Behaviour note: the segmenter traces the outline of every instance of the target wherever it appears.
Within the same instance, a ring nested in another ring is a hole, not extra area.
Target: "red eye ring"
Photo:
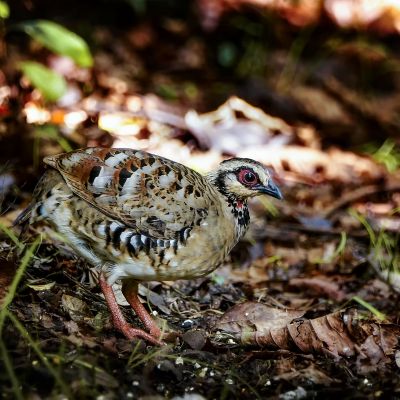
[[[257,183],[258,179],[257,175],[251,170],[247,169],[244,169],[239,172],[238,177],[239,182],[245,185],[249,185],[252,186]]]

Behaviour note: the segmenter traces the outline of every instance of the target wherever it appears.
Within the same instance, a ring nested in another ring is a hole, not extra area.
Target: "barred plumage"
[[[203,276],[216,268],[246,231],[249,221],[247,198],[265,193],[281,199],[281,194],[265,168],[254,160],[244,159],[225,160],[218,169],[204,176],[176,162],[141,151],[126,149],[89,148],[45,158],[45,163],[52,167],[45,173],[35,189],[33,202],[18,218],[17,223],[45,221],[57,232],[62,235],[72,248],[94,268],[100,271],[100,283],[113,315],[115,325],[129,337],[141,337],[158,344],[159,331],[137,299],[137,281],[188,279]],[[116,309],[110,285],[119,279],[124,281],[123,292],[150,332],[151,336],[140,329],[129,328]]]

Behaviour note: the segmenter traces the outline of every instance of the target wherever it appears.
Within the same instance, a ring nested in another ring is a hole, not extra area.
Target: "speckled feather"
[[[45,158],[45,162],[59,171],[72,191],[81,198],[85,200],[107,216],[121,222],[143,234],[159,239],[174,239],[177,233],[187,227],[200,224],[201,220],[207,212],[216,194],[214,188],[205,189],[207,185],[202,176],[196,172],[182,165],[164,158],[140,151],[96,148],[90,148],[70,153]]]
[[[69,153],[48,157],[44,161],[52,167],[44,175],[35,190],[33,202],[18,219],[16,223],[44,221],[65,239],[74,250],[94,267],[107,275],[109,284],[119,279],[130,278],[138,280],[165,280],[186,279],[203,276],[214,269],[220,264],[247,229],[249,219],[246,198],[264,193],[238,181],[243,171],[254,173],[261,188],[266,188],[271,182],[268,172],[261,164],[249,159],[234,159],[223,162],[219,168],[204,176],[176,162],[144,152],[128,149],[89,148]]]

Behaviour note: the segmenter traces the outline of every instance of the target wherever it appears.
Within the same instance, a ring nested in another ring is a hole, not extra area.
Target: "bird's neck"
[[[250,217],[248,208],[247,199],[236,195],[233,193],[228,191],[221,176],[210,173],[207,177],[208,179],[216,188],[223,197],[227,204],[227,206],[233,215],[234,218],[238,236],[239,238],[244,235],[248,227],[250,221]]]
[[[248,227],[250,221],[250,217],[247,202],[247,200],[243,200],[234,197],[230,198],[228,196],[227,201],[228,205],[234,217],[239,237],[243,236]]]

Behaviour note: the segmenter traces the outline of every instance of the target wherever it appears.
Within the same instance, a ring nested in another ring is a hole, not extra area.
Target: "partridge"
[[[165,158],[142,151],[126,149],[87,148],[46,158],[44,162],[50,167],[41,178],[33,194],[33,201],[17,219],[15,224],[44,222],[55,232],[61,235],[73,250],[98,272],[100,286],[112,315],[114,326],[130,339],[141,338],[155,344],[161,344],[161,331],[138,298],[138,281],[190,279],[203,276],[217,268],[248,228],[250,219],[247,203],[248,198],[263,194],[282,199],[281,193],[264,166],[252,159],[234,158],[222,162],[217,169],[204,176],[183,165]],[[122,292],[148,331],[133,327],[125,320],[117,302],[111,285],[118,280],[122,280]]]

